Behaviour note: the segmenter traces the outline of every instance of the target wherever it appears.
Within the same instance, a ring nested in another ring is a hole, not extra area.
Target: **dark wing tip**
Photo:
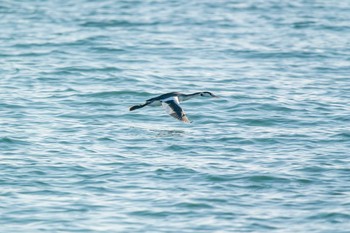
[[[139,105],[135,105],[130,107],[129,110],[130,111],[132,111],[143,107],[145,106],[141,104]]]

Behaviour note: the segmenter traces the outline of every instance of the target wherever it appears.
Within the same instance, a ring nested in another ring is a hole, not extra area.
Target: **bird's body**
[[[198,92],[191,94],[184,94],[177,92],[170,92],[147,100],[144,104],[135,105],[129,108],[131,109],[128,110],[132,111],[146,106],[163,106],[167,113],[171,116],[181,121],[186,123],[190,123],[185,113],[181,107],[179,102],[182,102],[198,96],[211,97],[218,97],[216,96],[210,92]]]

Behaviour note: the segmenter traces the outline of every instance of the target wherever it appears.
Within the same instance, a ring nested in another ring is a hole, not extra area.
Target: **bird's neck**
[[[197,93],[189,94],[184,94],[180,96],[179,95],[179,100],[182,102],[193,98],[196,97],[200,96],[201,93],[199,92],[195,92]]]

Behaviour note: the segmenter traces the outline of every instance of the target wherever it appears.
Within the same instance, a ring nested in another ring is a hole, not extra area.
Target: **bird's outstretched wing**
[[[178,98],[176,97],[171,97],[173,98],[169,98],[161,102],[163,107],[169,115],[183,122],[187,123],[191,123],[187,117],[185,113],[179,104]]]

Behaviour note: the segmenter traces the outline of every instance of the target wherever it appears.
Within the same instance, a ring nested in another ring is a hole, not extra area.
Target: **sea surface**
[[[49,0],[0,0],[0,233],[65,232],[172,232],[176,233],[199,232],[318,232],[327,233],[350,232],[350,1],[322,0],[192,0],[77,0],[71,1]],[[129,113],[128,107],[172,90],[187,93],[210,91],[221,97],[193,99],[181,104],[192,123],[185,124],[167,115],[161,107],[146,107]]]

